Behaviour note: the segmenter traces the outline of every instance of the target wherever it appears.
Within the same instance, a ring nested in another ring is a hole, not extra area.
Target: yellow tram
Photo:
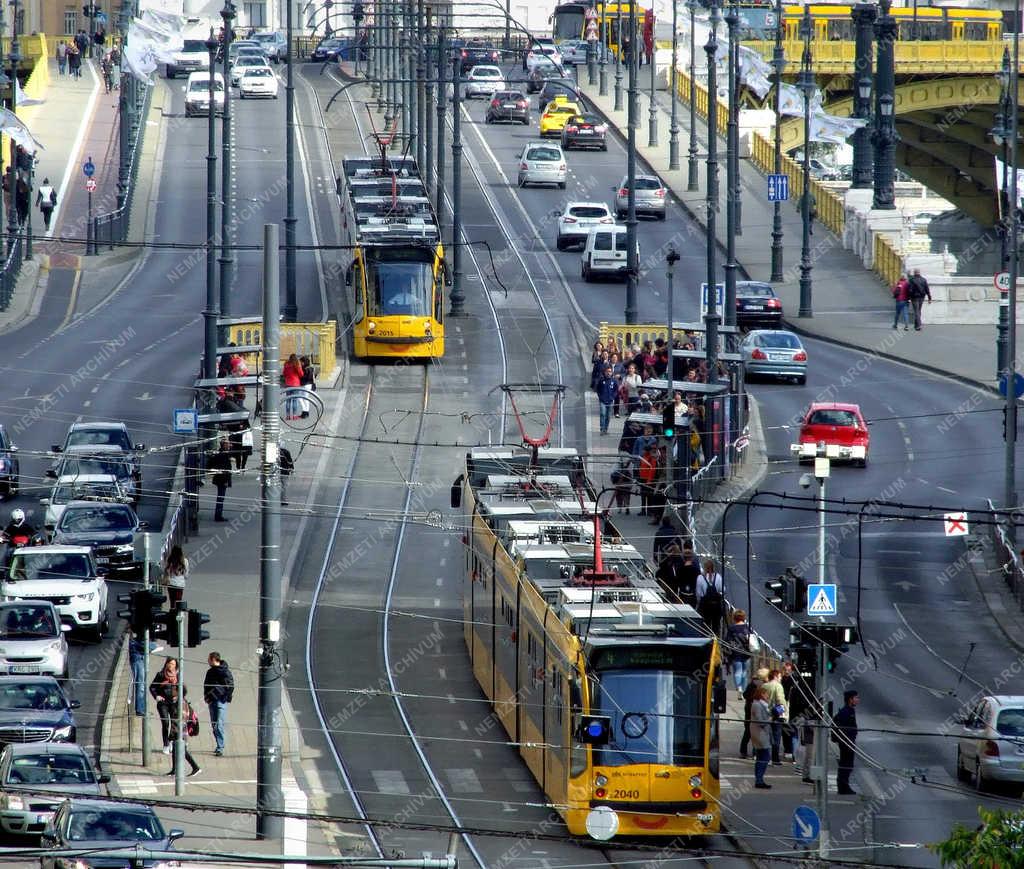
[[[353,312],[353,355],[365,359],[405,358],[426,360],[444,356],[443,308],[446,270],[438,223],[412,157],[382,157],[347,158],[342,162],[343,174],[339,180],[343,211],[343,230],[353,255],[346,273],[346,286],[351,288]]]
[[[452,506],[465,514],[464,633],[474,675],[538,784],[573,834],[636,836],[708,835],[720,829],[718,716],[726,707],[719,646],[692,607],[667,601],[647,561],[633,546],[605,536],[593,521],[593,495],[574,449],[500,447],[473,449],[452,491]]]

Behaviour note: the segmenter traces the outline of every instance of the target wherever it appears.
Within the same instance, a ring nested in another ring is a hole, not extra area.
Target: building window
[[[246,2],[244,5],[244,11],[249,27],[258,29],[266,26],[266,8],[264,2]]]
[[[78,27],[77,19],[78,13],[76,9],[72,8],[66,8],[64,11],[64,34],[71,35],[77,33]]]

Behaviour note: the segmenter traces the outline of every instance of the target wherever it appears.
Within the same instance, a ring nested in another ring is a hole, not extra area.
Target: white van
[[[185,90],[185,117],[209,115],[209,91],[210,73],[206,71],[196,71],[189,75]],[[219,72],[214,74],[214,91],[215,113],[222,114],[224,110],[225,91],[223,75]]]
[[[627,254],[627,227],[619,225],[594,227],[588,234],[581,258],[581,277],[588,282],[598,277],[612,275],[625,279],[628,259]],[[639,243],[637,242],[637,260],[639,263]]]

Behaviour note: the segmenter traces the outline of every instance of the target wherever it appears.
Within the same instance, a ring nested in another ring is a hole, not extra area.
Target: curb
[[[986,556],[992,552],[988,540],[981,538],[983,547],[979,550],[968,547],[968,556],[967,560],[977,588],[989,613],[1006,640],[1019,652],[1024,653],[1024,643],[1005,622],[1006,618],[1007,608],[1004,603],[1004,594],[1001,589],[994,592],[986,589],[983,585],[982,576],[989,573],[986,563]]]

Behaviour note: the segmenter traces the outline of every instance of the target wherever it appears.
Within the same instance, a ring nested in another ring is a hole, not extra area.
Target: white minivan
[[[209,111],[209,91],[210,73],[206,71],[197,71],[190,74],[185,88],[185,117],[208,115]],[[219,72],[214,74],[214,109],[216,114],[222,114],[224,110],[225,91],[223,75]]]
[[[602,276],[615,276],[625,279],[628,261],[627,252],[627,227],[619,225],[611,225],[591,228],[585,243],[581,260],[581,277],[588,282]],[[637,242],[636,250],[639,263],[639,243]]]

